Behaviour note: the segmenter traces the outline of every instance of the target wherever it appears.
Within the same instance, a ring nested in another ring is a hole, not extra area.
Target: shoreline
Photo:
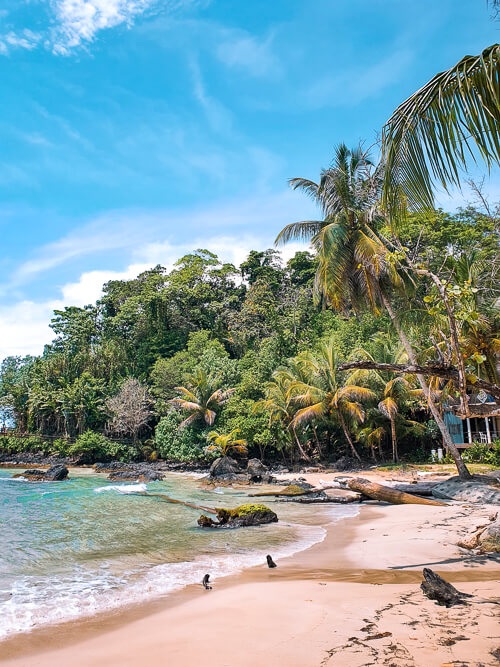
[[[484,665],[495,664],[490,652],[500,645],[497,607],[491,604],[474,605],[474,622],[480,626],[481,634],[475,627],[473,641],[449,639],[449,646],[430,639],[424,619],[439,618],[441,627],[448,625],[447,634],[464,626],[463,608],[444,609],[423,597],[419,588],[423,566],[431,567],[452,582],[461,582],[460,589],[486,598],[500,595],[500,559],[461,553],[451,540],[460,526],[464,532],[484,520],[489,508],[485,506],[464,507],[458,503],[444,507],[407,506],[388,506],[367,503],[362,505],[358,514],[329,524],[324,540],[279,561],[277,570],[269,570],[264,564],[215,580],[213,591],[204,591],[199,584],[192,584],[163,598],[92,618],[34,630],[28,634],[15,636],[0,643],[0,660],[7,665],[47,667],[51,665],[136,665],[139,659],[153,665],[186,666],[202,663],[207,667],[223,665],[244,666],[262,662],[265,651],[268,663],[307,667],[314,665],[366,665],[374,651],[380,656],[394,645],[398,620],[390,617],[392,610],[401,604],[405,607],[402,615],[416,636],[403,638],[405,651],[413,651],[411,660],[373,663],[428,667],[445,663],[454,655],[454,646],[458,644],[462,655],[472,655]],[[363,642],[362,626],[378,628],[385,616],[391,635]],[[250,656],[244,645],[249,631],[252,636],[260,632],[258,651]],[[222,627],[222,653],[208,640]],[[416,630],[423,625],[426,646]],[[406,618],[416,610],[418,614],[412,622]],[[461,629],[463,637],[472,627]],[[275,637],[282,637],[283,641],[272,643]],[[228,638],[223,628],[231,628]],[[361,633],[355,642],[348,642]],[[302,625],[310,630],[304,634]]]

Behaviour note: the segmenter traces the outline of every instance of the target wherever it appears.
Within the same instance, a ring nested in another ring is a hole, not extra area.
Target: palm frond
[[[289,243],[291,241],[310,241],[313,237],[319,233],[324,223],[321,221],[300,221],[302,222],[297,222],[286,225],[277,236],[275,242],[276,245]]]
[[[477,56],[466,56],[450,69],[438,74],[397,108],[385,125],[382,134],[382,152],[385,169],[383,192],[383,204],[395,220],[403,213],[406,206],[414,210],[434,207],[434,186],[436,179],[445,189],[451,185],[460,185],[460,170],[465,169],[470,158],[475,161],[477,154],[490,166],[500,162],[500,46],[495,43]]]

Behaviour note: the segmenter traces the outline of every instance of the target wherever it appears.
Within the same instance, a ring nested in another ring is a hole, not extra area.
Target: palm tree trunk
[[[392,444],[393,458],[393,462],[396,463],[398,462],[397,441],[396,437],[395,420],[391,418],[391,432]]]
[[[293,433],[299,451],[301,455],[306,461],[310,462],[310,458],[305,452],[302,447],[299,439],[296,432],[295,428],[292,428]]]
[[[322,455],[322,450],[317,433],[315,426],[312,423],[312,428],[314,435],[320,459],[321,459]]]
[[[454,460],[460,478],[466,480],[473,479],[463,460],[458,449],[455,445],[447,428],[433,400],[427,383],[423,375],[417,375],[418,381],[421,387],[432,415],[442,435],[445,445],[450,452]],[[381,290],[382,300],[392,322],[411,363],[416,364],[416,357],[413,349],[405,333],[401,328],[390,303],[383,290]]]
[[[350,446],[352,453],[361,463],[361,459],[353,444],[352,440],[349,434],[342,414],[341,409],[338,409],[338,413],[339,421],[343,430],[345,436]]]

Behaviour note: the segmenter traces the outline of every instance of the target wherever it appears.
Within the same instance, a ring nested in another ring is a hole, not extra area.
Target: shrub
[[[177,429],[182,418],[178,413],[171,412],[162,418],[156,428],[154,439],[155,449],[161,458],[181,462],[192,462],[208,458],[204,454],[202,447],[203,441],[199,433],[189,426],[182,429]]]
[[[126,445],[122,443],[111,441],[102,434],[91,430],[87,430],[77,438],[76,442],[71,445],[68,450],[69,455],[79,457],[80,462],[85,463],[92,463],[98,461],[117,459],[124,461],[128,461],[133,456],[131,449]]]
[[[466,450],[463,455],[464,461],[471,463],[478,463],[494,465],[500,465],[500,440],[496,440],[492,446],[484,443],[475,443],[468,448]]]

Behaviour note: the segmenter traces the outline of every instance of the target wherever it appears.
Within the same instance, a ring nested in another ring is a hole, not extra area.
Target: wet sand
[[[360,514],[330,525],[325,541],[280,562],[277,569],[269,570],[265,564],[213,582],[213,590],[207,591],[197,584],[160,601],[86,621],[69,623],[18,636],[0,644],[1,665],[35,667],[64,666],[147,666],[192,667],[247,667],[261,665],[296,667],[391,665],[395,667],[439,667],[446,664],[475,666],[500,664],[494,653],[500,649],[499,605],[483,601],[500,597],[500,558],[473,555],[457,547],[455,542],[478,525],[486,523],[493,508],[458,505],[443,507],[413,505],[389,506],[377,503],[361,505]],[[425,598],[419,589],[423,567],[430,567],[465,592],[477,595],[468,605],[446,609]]]

